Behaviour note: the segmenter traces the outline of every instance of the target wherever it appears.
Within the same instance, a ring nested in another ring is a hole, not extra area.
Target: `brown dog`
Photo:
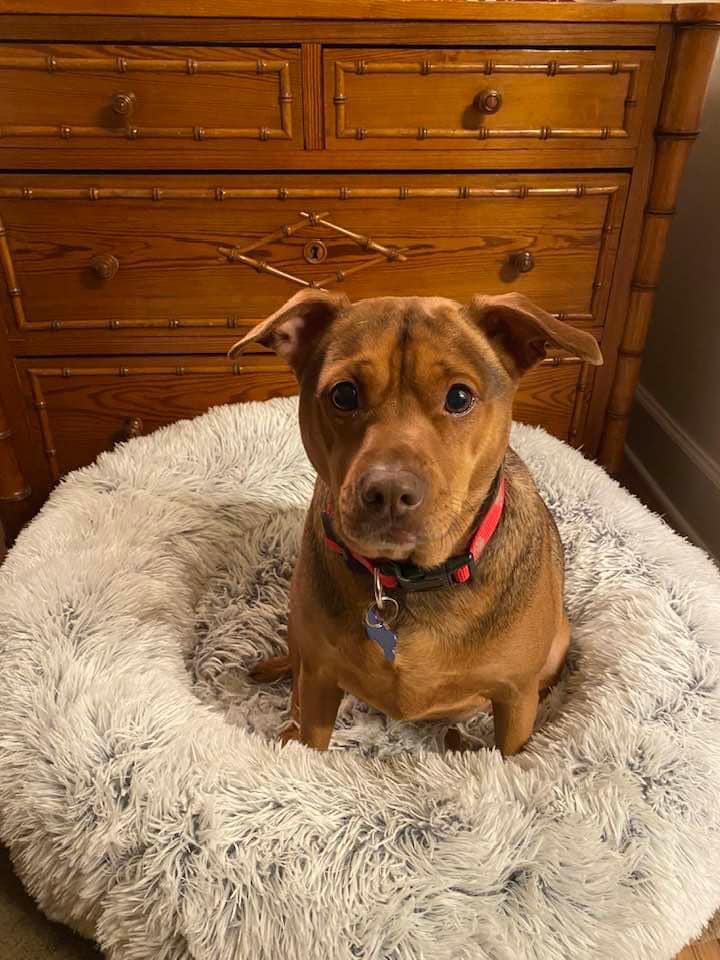
[[[513,399],[520,377],[544,357],[547,342],[557,345],[596,365],[603,361],[594,337],[559,321],[519,294],[475,297],[468,307],[442,298],[376,298],[351,304],[346,297],[308,288],[251,331],[232,351],[254,340],[271,347],[291,365],[300,384],[300,425],[304,444],[318,477],[291,586],[288,657],[265,662],[254,672],[257,679],[275,679],[293,669],[292,715],[303,743],[322,750],[328,747],[343,690],[350,692],[393,717],[414,720],[430,718],[466,719],[492,702],[496,743],[505,756],[520,750],[532,734],[540,692],[556,681],[569,644],[569,627],[563,606],[563,553],[557,529],[524,464],[508,446]],[[285,739],[298,735],[289,727]]]

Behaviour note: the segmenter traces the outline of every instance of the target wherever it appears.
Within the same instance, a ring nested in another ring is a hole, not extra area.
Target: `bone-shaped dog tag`
[[[393,662],[396,654],[397,640],[397,635],[383,620],[380,611],[372,604],[365,617],[365,628],[368,638],[376,642],[381,648],[385,657],[388,662]]]

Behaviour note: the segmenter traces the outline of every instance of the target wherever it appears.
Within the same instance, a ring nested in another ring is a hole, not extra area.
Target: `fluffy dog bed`
[[[226,407],[128,444],[68,478],[19,541],[0,573],[0,831],[21,877],[46,914],[96,938],[111,960],[504,960],[589,958],[667,960],[700,930],[720,900],[720,582],[714,566],[583,457],[539,430],[517,426],[513,438],[555,514],[567,552],[567,601],[573,625],[572,654],[563,679],[544,704],[538,730],[525,753],[504,763],[494,750],[444,754],[441,724],[394,724],[348,696],[343,705],[330,754],[272,742],[286,717],[287,688],[249,686],[245,671],[261,656],[279,652],[284,644],[287,586],[312,477],[299,441],[294,400]],[[491,741],[490,721],[483,716],[466,729],[481,745]]]

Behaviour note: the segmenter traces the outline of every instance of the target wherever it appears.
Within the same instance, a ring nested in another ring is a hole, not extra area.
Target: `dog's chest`
[[[488,694],[487,686],[492,684],[491,658],[474,644],[472,654],[463,633],[453,628],[455,624],[441,621],[414,623],[402,619],[391,629],[397,639],[392,643],[389,638],[368,631],[365,624],[358,624],[347,644],[343,643],[337,650],[340,681],[343,688],[397,719],[421,719],[435,716],[458,717],[471,715],[486,702]],[[387,655],[392,645],[394,656]],[[487,675],[487,684],[482,677],[484,671]]]

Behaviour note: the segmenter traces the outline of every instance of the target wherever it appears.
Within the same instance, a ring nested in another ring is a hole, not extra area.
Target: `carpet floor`
[[[13,872],[9,857],[5,848],[0,848],[0,957],[4,960],[99,960],[100,954],[91,943],[74,935],[67,927],[50,922],[39,912]]]

